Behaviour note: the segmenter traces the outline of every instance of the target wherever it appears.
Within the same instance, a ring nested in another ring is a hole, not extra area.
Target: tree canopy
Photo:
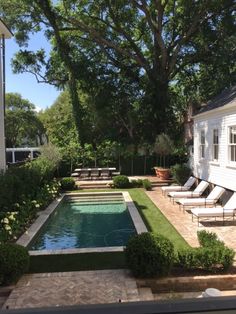
[[[51,1],[47,0],[0,0],[1,15],[13,28],[17,40],[22,46],[27,45],[30,34],[40,31],[44,32],[47,39],[51,42],[52,49],[48,59],[43,50],[35,52],[23,49],[18,53],[13,63],[16,72],[28,71],[34,74],[37,78],[62,88],[68,87],[79,137],[82,144],[88,140],[86,117],[87,113],[78,93],[79,89],[86,91],[92,101],[93,109],[92,113],[99,112],[99,122],[106,123],[102,116],[114,118],[113,129],[119,128],[120,134],[130,138],[134,142],[139,140],[153,142],[157,134],[172,128],[182,107],[176,106],[181,98],[183,103],[187,102],[190,94],[202,99],[213,95],[225,87],[235,82],[235,6],[235,0],[179,0],[116,0]]]
[[[24,145],[36,145],[43,144],[43,136],[45,131],[43,125],[39,119],[35,110],[35,106],[26,99],[23,99],[21,95],[17,93],[7,93],[6,96],[6,113],[5,122],[6,144],[7,147],[18,147]]]

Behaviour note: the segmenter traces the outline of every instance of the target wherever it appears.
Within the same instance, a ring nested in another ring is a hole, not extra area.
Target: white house
[[[6,159],[5,138],[5,127],[4,123],[5,107],[5,39],[8,39],[12,37],[12,34],[6,25],[0,19],[0,170],[1,170],[5,171],[6,167]]]
[[[203,179],[231,190],[236,191],[236,85],[230,89],[226,90],[203,106],[201,108],[193,117],[194,121],[194,157],[193,170],[196,177]]]

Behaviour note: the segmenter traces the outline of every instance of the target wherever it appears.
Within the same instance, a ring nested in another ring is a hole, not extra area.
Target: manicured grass
[[[158,233],[168,238],[174,244],[175,250],[177,250],[188,247],[190,246],[187,243],[183,238],[161,212],[154,204],[145,193],[143,189],[131,189],[127,192],[129,192],[133,200],[143,219],[149,231],[153,232]]]
[[[129,192],[133,200],[149,231],[161,234],[166,237],[172,241],[176,250],[189,247],[187,243],[183,238],[161,212],[154,204],[145,193],[145,191],[141,188],[134,188],[130,189],[123,189]],[[99,192],[110,191],[123,191],[121,190],[111,189],[107,190],[103,190],[78,190],[81,192],[96,192],[101,191]]]

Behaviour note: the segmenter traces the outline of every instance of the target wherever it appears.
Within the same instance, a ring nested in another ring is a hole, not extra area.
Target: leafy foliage
[[[171,172],[174,179],[178,184],[182,185],[186,182],[189,177],[191,173],[191,170],[187,165],[183,164],[177,164],[171,167]]]
[[[119,175],[121,176],[117,176],[113,178],[113,183],[115,188],[127,188],[131,185],[130,184],[128,177],[124,175]]]
[[[24,230],[25,226],[35,218],[37,211],[46,207],[55,197],[58,194],[59,188],[58,184],[52,180],[55,172],[55,160],[52,153],[49,160],[43,152],[42,155],[35,160],[18,167],[11,167],[4,173],[0,173],[0,241],[5,242],[16,238]]]
[[[143,186],[143,180],[141,179],[137,179],[139,180],[131,180],[130,182],[130,186],[132,186],[134,188],[139,188]]]
[[[74,190],[76,189],[76,185],[74,179],[70,177],[64,177],[66,178],[62,178],[60,181],[61,187],[61,189],[66,191],[70,190]]]
[[[42,139],[45,131],[43,125],[39,119],[37,115],[35,110],[35,106],[27,100],[22,98],[20,94],[14,93],[7,93],[6,96],[6,115],[5,119],[6,139],[6,147],[16,147],[24,145],[34,145],[42,144]]]
[[[147,179],[144,179],[143,182],[143,188],[145,188],[147,190],[151,190],[152,188],[151,182]]]
[[[134,275],[138,277],[142,277],[161,276],[166,275],[170,272],[174,259],[174,248],[172,243],[166,238],[160,235],[151,233],[142,233],[129,239],[125,251],[126,258],[128,267],[129,267]]]
[[[15,283],[19,278],[22,275],[28,270],[29,266],[29,255],[27,249],[23,247],[16,244],[0,244],[0,284],[6,284]]]
[[[184,251],[178,252],[179,265],[187,270],[192,270],[196,269],[200,270],[204,270],[212,272],[218,272],[228,270],[232,266],[235,254],[233,250],[221,245],[219,246],[215,246],[213,249],[208,247],[195,248],[189,249]]]
[[[235,82],[235,52],[234,48],[235,32],[234,0],[199,1],[129,1],[131,2],[101,0],[96,2],[87,0],[75,4],[74,1],[59,1],[53,2],[45,0],[30,1],[2,0],[0,4],[1,17],[12,26],[18,43],[26,47],[31,33],[43,31],[48,41],[52,43],[52,49],[49,57],[41,50],[34,52],[22,49],[17,55],[13,63],[15,71],[19,73],[27,71],[37,76],[38,81],[44,81],[69,90],[75,123],[82,145],[100,130],[101,134],[112,125],[111,134],[113,141],[118,132],[121,139],[133,143],[145,140],[152,143],[158,133],[170,131],[180,134],[180,124],[184,110],[191,99],[205,100],[221,90],[224,86],[229,86]],[[87,109],[82,104],[77,86],[89,95]],[[87,112],[90,112],[90,121],[93,128],[87,127]]]
[[[218,239],[216,233],[212,232],[208,232],[205,230],[201,230],[203,231],[198,231],[197,234],[199,242],[202,247],[211,247],[215,245],[224,245],[224,243]]]
[[[201,247],[199,248],[191,248],[183,250],[178,252],[179,265],[185,269],[191,270],[195,269],[199,269],[214,272],[218,272],[228,270],[232,266],[234,259],[235,252],[231,249],[225,246],[224,243],[217,238],[216,234],[212,233],[209,233],[205,231],[200,231],[202,232],[198,232],[198,237]]]

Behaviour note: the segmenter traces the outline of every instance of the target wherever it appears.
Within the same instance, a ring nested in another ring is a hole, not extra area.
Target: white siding
[[[222,110],[213,110],[205,113],[194,118],[194,175],[199,178],[224,187],[231,190],[236,191],[236,163],[233,165],[229,163],[228,158],[228,136],[229,126],[236,126],[236,102],[234,108]],[[219,158],[218,162],[212,162],[213,138],[213,129],[216,128],[219,130]],[[205,158],[201,160],[199,155],[200,135],[203,128],[206,135]]]

